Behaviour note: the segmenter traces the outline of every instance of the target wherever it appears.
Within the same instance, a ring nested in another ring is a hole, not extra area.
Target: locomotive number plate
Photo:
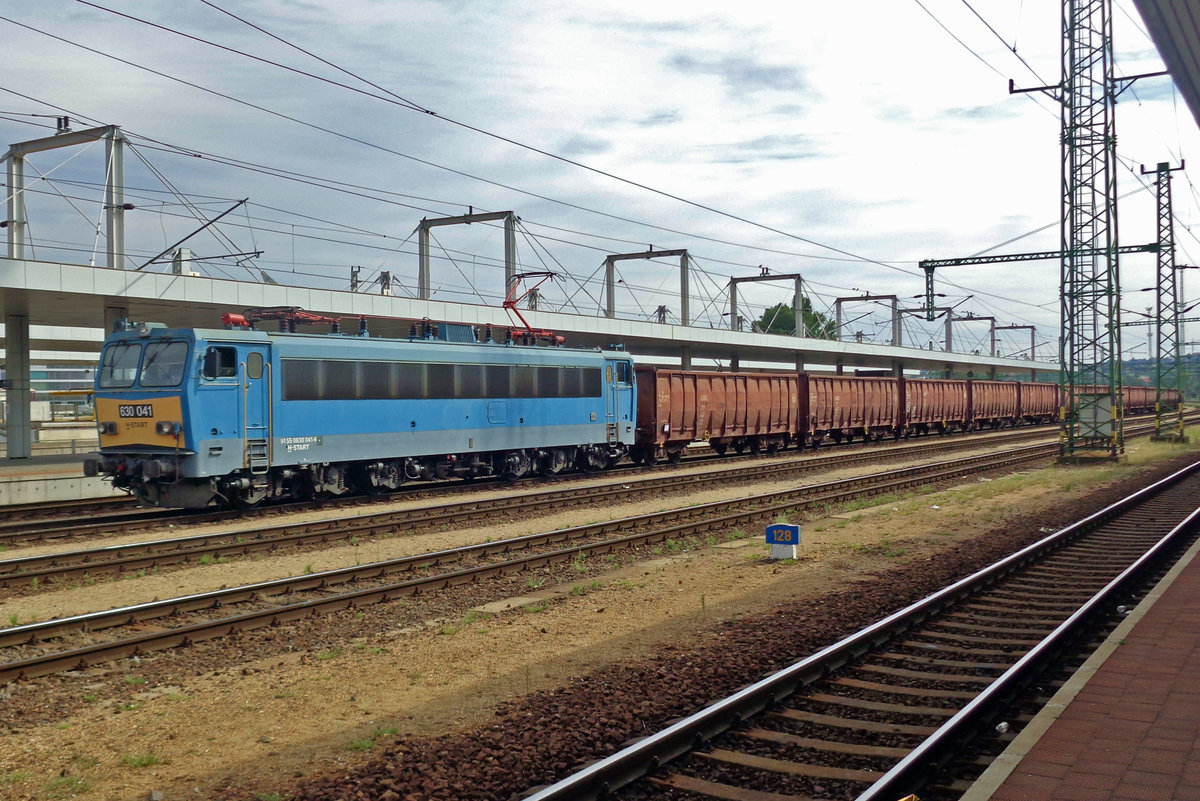
[[[152,404],[122,404],[118,406],[118,416],[121,418],[149,418],[155,416]]]

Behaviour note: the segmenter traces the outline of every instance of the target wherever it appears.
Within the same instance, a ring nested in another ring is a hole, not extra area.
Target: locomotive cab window
[[[632,383],[630,367],[630,363],[626,361],[618,361],[611,363],[615,366],[616,374],[616,382],[626,384]]]
[[[204,378],[211,380],[226,377],[235,377],[237,373],[237,358],[236,347],[210,346],[206,351],[204,359],[202,374]]]
[[[169,342],[155,342],[147,345],[141,373],[140,384],[144,387],[169,387],[178,386],[183,379],[186,363],[188,344],[182,341],[173,341]]]
[[[135,380],[142,349],[142,344],[119,343],[108,346],[104,351],[100,368],[99,383],[100,388],[118,388],[131,387]]]

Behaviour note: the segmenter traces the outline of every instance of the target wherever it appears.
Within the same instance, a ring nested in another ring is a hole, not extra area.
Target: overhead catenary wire
[[[857,259],[856,258],[856,260],[857,260]]]
[[[678,230],[604,212],[575,204],[570,204],[547,197],[514,189],[503,184],[497,186],[526,194],[531,194],[535,198],[566,205],[575,209],[659,231],[676,234],[694,239],[710,241],[718,243],[750,248],[783,255],[795,255],[800,257],[830,259],[829,255],[816,256],[812,254],[801,254],[775,249],[768,249],[760,247]],[[299,177],[293,173],[289,175],[284,171],[262,166],[201,152],[193,149],[170,145],[148,137],[140,137],[148,141],[157,142],[167,149],[173,149],[182,154],[190,155],[194,157],[205,158],[229,165],[267,174],[275,174],[280,177],[284,177],[289,180],[295,180],[312,185],[320,186],[323,179],[316,179],[311,176]],[[0,87],[0,90],[9,92],[46,105],[53,105],[5,87]],[[872,260],[870,261],[903,272],[911,272],[889,263]],[[396,205],[412,208],[423,211],[429,211],[422,208],[392,201]],[[863,258],[848,254],[847,261],[862,262]],[[370,198],[370,195],[351,191],[351,193]],[[467,203],[457,204],[460,209],[465,209]],[[127,135],[138,136],[135,132],[126,131]],[[468,177],[475,177],[465,173],[459,173]],[[76,117],[80,117],[79,112],[74,112]],[[477,180],[488,181],[481,178]]]
[[[217,96],[313,129],[433,167],[509,190],[568,207],[621,219],[616,216],[545,196],[441,165],[341,132],[299,119],[168,74],[103,52],[41,30],[0,15],[0,19],[98,55]],[[595,173],[631,186],[723,217],[843,255],[912,275],[911,271],[768,225],[614,174],[518,141],[444,116],[431,113],[432,117]],[[76,1],[141,22],[143,20],[81,0]],[[178,31],[153,23],[148,23],[157,28],[181,35]],[[353,91],[387,101],[387,99],[361,90]]]
[[[891,264],[886,263],[875,260],[867,260],[871,263],[879,264],[883,266],[887,267],[909,275],[916,276],[914,271],[904,269]],[[599,214],[632,223],[642,225],[646,225],[645,223],[627,218],[611,215],[605,212],[594,212]],[[1014,299],[1008,299],[1018,303],[1023,303],[1037,307],[1037,305]],[[5,90],[23,97],[29,97],[18,92],[15,92],[10,89],[3,89]],[[589,211],[593,211],[574,204],[567,204],[579,209]],[[653,228],[661,228],[658,226],[651,226]],[[1003,296],[995,295],[996,297],[1003,298]],[[534,195],[538,198],[543,196]],[[193,150],[191,154],[196,155]],[[854,260],[862,261],[862,259],[856,259]],[[544,197],[541,199],[549,199]],[[851,256],[854,254],[846,254]],[[4,19],[2,16],[0,19]]]

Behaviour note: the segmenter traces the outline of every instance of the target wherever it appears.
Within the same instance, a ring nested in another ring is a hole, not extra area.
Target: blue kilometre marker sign
[[[766,527],[766,541],[771,547],[771,559],[794,559],[797,555],[797,547],[801,541],[801,526],[794,524],[771,524]]]

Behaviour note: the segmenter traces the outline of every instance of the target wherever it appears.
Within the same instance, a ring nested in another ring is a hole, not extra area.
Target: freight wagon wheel
[[[762,448],[762,444],[759,438],[756,437],[751,439],[749,443],[749,450],[752,455],[760,455]]]
[[[671,464],[678,465],[682,459],[682,448],[676,449],[668,449],[666,454],[668,460]]]
[[[728,450],[728,443],[723,442],[719,443],[710,443],[710,446],[714,452],[719,456],[725,456]]]

